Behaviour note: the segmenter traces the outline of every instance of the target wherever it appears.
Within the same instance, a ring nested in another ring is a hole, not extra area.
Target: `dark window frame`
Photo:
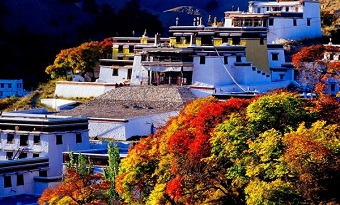
[[[205,64],[206,63],[206,59],[204,58],[207,56],[200,56],[200,60],[199,64]]]
[[[82,134],[80,133],[76,133],[76,143],[82,143]]]
[[[40,135],[34,135],[33,138],[33,144],[38,145],[36,144],[41,144],[41,140]]]
[[[272,61],[278,61],[279,59],[279,54],[277,53],[272,53]]]
[[[24,175],[22,174],[18,174],[17,177],[17,186],[21,186],[24,185]]]
[[[118,70],[120,69],[115,68],[111,69],[114,70],[112,72],[112,76],[118,76]]]
[[[224,64],[228,64],[228,56],[224,56]]]
[[[14,134],[10,133],[8,133],[7,136],[7,144],[14,144],[14,140],[15,140]]]
[[[11,176],[4,176],[4,188],[7,188],[12,187],[12,183]]]
[[[28,135],[20,135],[20,146],[28,146],[29,142],[28,141]]]
[[[58,134],[56,136],[56,145],[58,145],[63,144],[62,135]]]
[[[39,170],[39,177],[47,177],[47,170]]]

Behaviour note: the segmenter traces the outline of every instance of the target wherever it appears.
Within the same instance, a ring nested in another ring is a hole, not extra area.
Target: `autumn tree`
[[[70,153],[70,160],[67,164],[66,170],[63,177],[63,181],[54,189],[46,188],[41,196],[37,202],[42,205],[47,203],[50,204],[72,204],[76,205],[95,204],[106,204],[107,196],[106,192],[110,187],[110,182],[104,179],[102,174],[97,173],[93,175],[92,170],[91,162],[85,156],[80,154],[76,159],[72,153]]]
[[[283,142],[285,147],[284,158],[283,158],[287,165],[294,174],[295,177],[292,184],[301,195],[311,204],[332,203],[336,204],[340,203],[339,195],[340,196],[339,189],[335,188],[340,185],[340,152],[339,125],[335,124],[328,124],[324,121],[318,121],[313,124],[311,128],[306,128],[304,124],[301,124],[297,130],[286,135]]]
[[[313,116],[305,107],[304,102],[294,93],[283,92],[271,95],[266,95],[258,99],[252,103],[247,107],[247,115],[249,128],[256,134],[261,133],[270,129],[273,128],[279,131],[283,134],[290,129],[296,128],[300,123],[304,121],[308,121],[312,120]]]
[[[340,48],[335,46],[313,45],[314,46],[304,47],[298,52],[292,56],[292,62],[294,66],[299,72],[299,79],[305,88],[309,89],[314,92],[320,95],[325,92],[326,84],[327,80],[332,78],[335,79],[340,79],[340,62],[332,59],[334,54],[340,52]]]
[[[128,156],[122,161],[116,181],[116,190],[126,203],[131,204],[249,204],[271,204],[336,203],[340,200],[338,192],[330,193],[338,183],[329,183],[333,180],[339,181],[339,134],[337,118],[328,117],[322,114],[322,105],[326,105],[325,111],[331,115],[338,114],[336,106],[331,106],[332,100],[321,102],[299,98],[295,93],[283,92],[278,92],[259,96],[251,100],[237,99],[233,98],[222,102],[212,97],[199,99],[189,103],[180,111],[179,115],[170,119],[164,127],[153,134],[143,139],[129,150]]]
[[[88,72],[93,74],[94,68],[99,61],[100,58],[103,57],[103,48],[108,47],[106,42],[100,43],[97,41],[93,41],[84,43],[77,47],[66,49],[61,50],[59,54],[57,54],[53,64],[48,66],[45,71],[47,74],[51,75],[51,78],[66,77],[68,73],[80,73],[80,74]]]

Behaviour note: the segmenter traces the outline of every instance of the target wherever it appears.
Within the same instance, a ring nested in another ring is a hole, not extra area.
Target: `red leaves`
[[[302,48],[301,50],[292,56],[292,62],[294,66],[298,69],[301,68],[301,63],[310,62],[320,61],[325,50],[325,47],[322,45],[314,45],[316,46],[311,46]]]
[[[171,180],[167,183],[166,192],[169,196],[175,200],[177,200],[181,198],[183,194],[181,178],[180,176],[176,176],[175,178]]]

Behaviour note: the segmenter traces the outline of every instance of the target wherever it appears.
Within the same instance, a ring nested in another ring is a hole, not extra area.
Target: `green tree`
[[[119,196],[115,188],[115,181],[117,177],[119,170],[120,159],[119,148],[117,144],[115,143],[113,144],[109,143],[108,146],[108,167],[104,169],[104,178],[110,182],[111,184],[110,188],[108,191],[108,199],[109,204],[113,204],[119,200]]]

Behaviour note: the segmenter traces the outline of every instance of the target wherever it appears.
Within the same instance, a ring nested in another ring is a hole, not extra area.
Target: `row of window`
[[[56,144],[58,145],[63,144],[63,136],[61,135],[56,135]],[[81,133],[76,133],[76,143],[82,143],[82,137]]]
[[[28,135],[20,135],[20,146],[28,146]],[[14,134],[10,133],[8,133],[7,136],[7,144],[14,144],[14,138],[15,138]],[[39,145],[41,141],[40,136],[41,135],[34,135],[33,138],[33,144],[35,145]],[[76,143],[80,143],[82,142],[82,138],[81,133],[76,133]],[[56,135],[56,144],[62,144],[62,135]]]
[[[10,151],[8,152],[6,152],[6,159],[9,160],[13,159],[14,155],[14,153]],[[18,157],[20,159],[29,157],[27,155],[29,154],[25,152],[21,152]],[[39,153],[33,153],[32,157],[35,158],[40,157]]]
[[[269,19],[268,24],[269,26],[273,26],[274,24],[274,19]],[[309,18],[307,18],[306,26],[307,24],[307,26],[311,26],[311,19]],[[293,26],[297,26],[297,19],[293,19]]]
[[[12,183],[12,176],[4,176],[4,188],[8,188],[13,186]],[[16,176],[16,186],[20,186],[24,185],[24,176],[23,174],[19,174],[17,175]],[[43,170],[39,171],[39,176],[42,177],[47,177],[47,170]]]
[[[7,85],[7,88],[12,88],[12,83],[0,83],[0,88],[5,88],[5,85]],[[23,87],[22,84],[18,83],[20,84],[16,84],[17,89],[18,88],[22,88]]]
[[[200,64],[205,64],[206,56],[200,56]],[[241,56],[236,56],[236,62],[242,62],[242,60]],[[224,64],[228,64],[228,56],[224,56]]]

